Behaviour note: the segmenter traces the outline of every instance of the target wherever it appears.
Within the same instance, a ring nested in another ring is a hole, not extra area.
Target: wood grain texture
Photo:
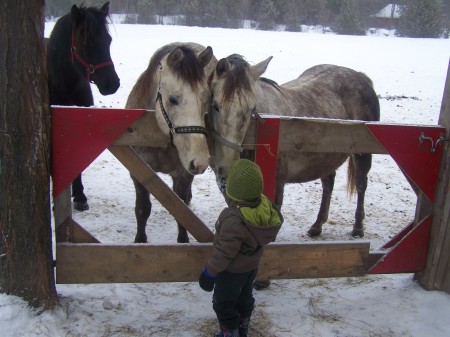
[[[166,245],[133,244],[121,245],[91,244],[81,244],[59,243],[57,247],[57,262],[56,271],[57,283],[106,283],[115,282],[119,283],[150,282],[196,282],[212,251],[212,244],[188,244]],[[342,277],[361,276],[366,274],[370,243],[365,241],[351,242],[338,241],[336,242],[304,243],[299,244],[283,243],[276,243],[268,245],[261,260],[258,277],[273,279],[318,278],[325,277]]]

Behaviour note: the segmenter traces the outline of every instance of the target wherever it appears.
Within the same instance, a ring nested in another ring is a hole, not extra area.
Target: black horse
[[[79,6],[73,5],[70,12],[58,20],[47,43],[47,56],[48,80],[50,104],[55,105],[74,106],[92,106],[94,102],[90,84],[95,83],[102,95],[109,95],[115,93],[120,85],[120,80],[115,70],[110,54],[111,37],[108,31],[109,1],[100,8]],[[83,192],[81,174],[72,182],[72,192],[74,208],[81,211],[89,209],[86,197]]]

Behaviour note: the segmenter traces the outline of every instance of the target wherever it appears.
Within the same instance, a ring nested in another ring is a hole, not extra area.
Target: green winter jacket
[[[221,212],[215,225],[216,230],[213,245],[213,252],[207,264],[207,269],[210,274],[215,275],[225,270],[232,272],[238,273],[250,271],[258,268],[259,262],[262,255],[264,246],[275,240],[283,222],[283,218],[281,213],[277,207],[266,197],[262,195],[261,199],[253,203],[236,201],[227,198],[228,206]]]

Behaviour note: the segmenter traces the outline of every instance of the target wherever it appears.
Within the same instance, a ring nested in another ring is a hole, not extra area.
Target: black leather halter
[[[160,91],[158,89],[158,93],[156,96],[156,101],[160,103],[159,104],[160,108],[168,127],[169,127],[170,143],[174,146],[173,142],[173,138],[176,134],[193,133],[200,133],[205,135],[206,136],[209,134],[203,126],[176,126],[171,122],[166,110],[162,101],[162,96]]]
[[[160,107],[164,118],[169,128],[170,132],[169,132],[171,143],[174,147],[173,138],[176,134],[183,134],[198,133],[203,134],[207,137],[207,131],[205,127],[199,126],[186,126],[176,127],[171,121],[164,106],[161,92],[159,87],[158,89],[156,100],[156,102],[160,101],[159,102]]]

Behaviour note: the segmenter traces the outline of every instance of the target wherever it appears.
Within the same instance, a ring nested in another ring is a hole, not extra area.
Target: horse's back
[[[349,120],[357,120],[378,121],[380,117],[379,102],[371,80],[364,74],[349,68],[334,65],[325,64],[312,67],[306,70],[296,79],[280,86],[285,90],[286,95],[292,95],[293,111],[297,111],[297,116],[302,117],[327,118],[333,118]],[[349,155],[340,153],[302,153],[301,157],[293,153],[283,153],[282,157],[285,162],[287,175],[287,182],[305,182],[325,177],[338,168],[346,159]]]
[[[378,121],[380,117],[379,101],[370,78],[363,73],[352,69],[340,66],[328,64],[322,64],[310,68],[306,70],[296,79],[282,85],[282,87],[298,93],[302,102],[310,103],[312,109],[301,109],[304,111],[310,111],[308,117],[318,117],[357,120]],[[323,110],[319,107],[323,105]]]

